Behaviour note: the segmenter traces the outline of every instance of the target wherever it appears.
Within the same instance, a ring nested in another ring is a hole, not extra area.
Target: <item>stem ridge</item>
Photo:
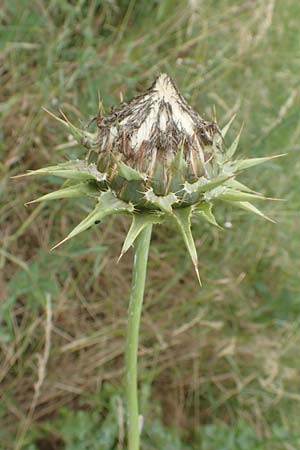
[[[146,277],[148,258],[152,229],[152,224],[148,224],[137,238],[132,278],[131,290],[128,313],[128,319],[126,339],[125,362],[125,376],[127,407],[127,424],[128,450],[139,450],[140,446],[140,433],[138,403],[138,390],[137,363],[138,345],[140,322],[144,293]]]

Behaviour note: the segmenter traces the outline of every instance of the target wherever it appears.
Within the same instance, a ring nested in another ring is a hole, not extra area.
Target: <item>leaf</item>
[[[56,120],[65,126],[71,133],[75,139],[78,143],[83,145],[87,148],[91,148],[92,147],[96,144],[97,134],[90,133],[84,130],[82,130],[73,125],[64,113],[60,110],[61,115],[63,116],[64,120],[54,114],[50,111],[45,108],[43,108],[43,110]]]
[[[163,196],[158,196],[154,193],[152,188],[150,188],[145,194],[145,198],[147,201],[160,209],[165,212],[170,213],[172,212],[172,206],[178,202],[178,200],[177,196],[173,193]]]
[[[250,193],[228,188],[222,192],[218,193],[217,192],[215,196],[212,196],[221,200],[238,201],[246,201],[255,199],[258,200],[266,200],[266,197],[259,195]]]
[[[255,193],[257,192],[255,191],[243,184],[237,180],[233,178],[232,178],[225,182],[225,186],[231,188],[246,192],[250,192]]]
[[[141,173],[134,169],[130,167],[121,161],[117,161],[116,163],[118,167],[118,174],[124,178],[128,181],[139,180],[144,180],[147,178],[146,174]]]
[[[68,240],[72,238],[91,227],[97,221],[99,221],[106,217],[114,214],[123,213],[132,213],[134,209],[133,205],[130,204],[118,199],[110,190],[101,194],[98,203],[92,212],[79,224],[72,230],[67,237],[53,247],[52,250],[56,248]]]
[[[221,134],[223,138],[224,139],[230,127],[236,116],[236,115],[235,113],[232,117],[222,129],[221,132]]]
[[[191,221],[192,207],[185,207],[187,208],[175,209],[173,216],[181,232],[182,236],[187,248],[193,263],[194,267],[200,286],[202,285],[199,273],[198,266],[198,258],[196,249],[194,241],[191,230]]]
[[[58,190],[44,195],[36,199],[26,203],[26,205],[38,202],[45,201],[68,198],[79,198],[88,196],[93,197],[98,197],[100,193],[99,189],[97,187],[94,183],[78,183],[68,187],[62,188]]]
[[[223,229],[222,228],[217,222],[213,213],[212,214],[212,209],[213,205],[211,203],[207,202],[201,202],[195,207],[193,212],[196,216],[201,218],[205,220],[211,224],[219,228],[219,229]]]
[[[238,207],[245,210],[253,213],[273,223],[275,223],[275,221],[267,216],[263,213],[257,208],[249,202],[243,201],[227,201],[232,205]]]
[[[216,133],[213,140],[216,145],[220,144],[224,139],[230,127],[236,116],[237,115],[234,115],[221,130],[220,134]]]
[[[184,142],[180,147],[180,148],[175,155],[174,159],[171,164],[171,169],[173,169],[174,173],[180,172],[181,173],[186,170],[187,166],[187,163],[184,157]]]
[[[275,156],[257,158],[253,158],[237,161],[236,160],[233,164],[234,170],[244,170],[249,168],[263,163],[280,157],[287,155],[287,153],[283,153],[285,154],[273,155]]]
[[[81,181],[95,180],[96,181],[101,182],[106,180],[106,174],[99,172],[95,164],[93,163],[89,164],[83,160],[73,160],[75,161],[70,161],[53,166],[51,166],[35,170],[21,175],[17,175],[16,178],[27,176],[38,175],[52,175],[64,178]]]
[[[241,127],[240,131],[237,136],[234,140],[230,146],[226,151],[226,157],[229,159],[233,157],[235,153],[238,146],[239,141],[240,137],[243,127]]]
[[[133,244],[138,236],[142,232],[144,228],[150,224],[157,224],[163,222],[163,215],[155,213],[148,213],[134,213],[131,225],[124,242],[119,260],[128,250]]]
[[[227,175],[225,177],[224,175],[210,180],[204,177],[202,177],[197,181],[194,183],[190,183],[186,182],[184,183],[184,187],[183,189],[189,194],[196,192],[200,193],[203,192],[203,193],[213,189],[221,185],[231,177]]]

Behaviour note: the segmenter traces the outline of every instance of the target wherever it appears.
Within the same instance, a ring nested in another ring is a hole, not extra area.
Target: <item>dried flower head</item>
[[[96,204],[94,209],[60,244],[84,231],[95,223],[112,214],[127,213],[133,216],[132,224],[123,245],[122,254],[128,250],[142,230],[150,223],[160,223],[167,219],[174,220],[177,224],[193,261],[197,273],[197,255],[191,231],[191,220],[192,216],[201,218],[214,225],[218,226],[212,211],[213,202],[217,199],[222,200],[266,218],[268,218],[249,202],[266,198],[236,180],[236,176],[243,170],[274,158],[270,157],[239,160],[233,160],[238,144],[239,134],[227,149],[224,145],[224,140],[232,119],[221,131],[215,122],[207,122],[186,102],[169,76],[162,73],[144,94],[137,96],[128,103],[123,103],[106,117],[97,116],[97,131],[92,133],[76,128],[64,115],[64,120],[56,118],[70,130],[78,141],[88,149],[87,159],[72,161],[30,172],[25,175],[43,175],[50,174],[67,179],[60,190],[47,194],[33,202],[65,198],[92,197]]]
[[[135,98],[128,104],[124,103],[118,108],[113,110],[111,114],[100,122],[97,146],[102,159],[105,154],[122,155],[126,163],[152,177],[158,164],[164,167],[166,172],[165,176],[168,177],[166,165],[173,160],[177,153],[179,148],[182,148],[183,156],[189,165],[191,174],[194,178],[205,174],[205,161],[208,156],[204,154],[205,147],[212,144],[216,128],[215,124],[204,121],[187,103],[177,89],[173,81],[165,73],[158,77],[150,88],[142,95]]]

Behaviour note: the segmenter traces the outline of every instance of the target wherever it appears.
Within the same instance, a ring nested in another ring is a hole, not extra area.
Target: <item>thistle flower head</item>
[[[146,173],[150,178],[154,176],[157,166],[162,166],[165,171],[165,176],[168,177],[168,163],[173,160],[179,149],[182,149],[182,155],[188,166],[190,174],[194,178],[205,174],[205,160],[209,155],[204,155],[204,149],[207,144],[212,145],[215,128],[214,124],[204,121],[187,103],[177,89],[173,81],[165,74],[161,74],[145,93],[135,98],[128,104],[124,103],[120,107],[113,110],[111,114],[102,121],[99,126],[98,145],[98,150],[102,156],[110,152],[115,155],[121,155],[125,162],[132,167]]]
[[[152,196],[148,193],[153,191],[154,195],[165,196],[172,193],[176,196],[176,206],[192,204],[197,200],[195,196],[191,197],[184,189],[184,182],[193,182],[202,177],[208,178],[209,164],[214,158],[214,151],[221,147],[214,142],[214,136],[219,133],[216,124],[204,121],[186,102],[169,76],[165,74],[161,74],[146,92],[127,103],[121,104],[118,108],[114,108],[107,117],[98,116],[98,131],[93,140],[94,159],[100,171],[108,171],[111,188],[125,201],[137,201],[137,189],[140,193],[139,204],[142,208],[161,209],[151,201]],[[119,178],[125,178],[126,167],[129,174],[127,178],[136,178],[128,181],[142,180],[141,186],[137,187],[137,183],[133,184],[133,190]]]
[[[204,120],[185,100],[170,77],[162,73],[144,94],[140,95],[112,110],[108,116],[97,115],[97,131],[93,134],[75,127],[64,115],[64,120],[57,119],[71,131],[76,139],[89,150],[86,159],[72,161],[30,172],[25,175],[42,175],[51,174],[69,180],[60,190],[45,195],[34,201],[44,201],[62,198],[91,197],[95,200],[96,206],[90,213],[62,242],[76,236],[95,223],[112,214],[125,213],[133,215],[133,220],[122,250],[122,254],[129,248],[146,225],[150,223],[160,223],[167,219],[174,220],[177,224],[191,257],[197,273],[197,254],[191,231],[191,216],[199,217],[218,227],[212,211],[213,204],[216,199],[222,200],[266,218],[250,201],[266,198],[236,180],[236,176],[243,170],[269,160],[275,157],[255,158],[242,160],[234,159],[239,139],[239,134],[229,147],[223,145],[231,120],[221,131],[216,123]]]

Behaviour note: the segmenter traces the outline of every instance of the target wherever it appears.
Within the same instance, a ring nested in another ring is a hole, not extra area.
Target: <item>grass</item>
[[[86,203],[66,202],[25,208],[23,203],[47,191],[45,182],[9,179],[13,175],[79,155],[81,151],[57,124],[41,110],[42,105],[52,110],[62,108],[74,121],[87,123],[97,110],[99,92],[106,110],[119,101],[120,92],[126,98],[148,85],[157,73],[166,71],[173,76],[189,101],[207,118],[212,118],[214,106],[221,126],[237,111],[232,137],[244,125],[239,152],[243,155],[256,156],[288,152],[288,157],[271,162],[249,172],[248,184],[270,196],[284,198],[285,202],[269,202],[263,210],[278,222],[274,225],[242,212],[220,207],[217,219],[227,227],[224,232],[202,225],[195,230],[204,287],[200,292],[182,242],[172,230],[156,227],[151,249],[140,351],[141,402],[146,422],[143,449],[197,450],[246,449],[297,449],[299,445],[299,315],[299,160],[299,52],[297,40],[300,6],[298,1],[206,1],[196,10],[192,1],[131,2],[97,1],[75,3],[38,0],[33,2],[5,1],[0,15],[1,69],[0,137],[1,203],[0,291],[3,298],[1,305],[1,366],[0,449],[38,450],[99,448],[99,438],[107,439],[102,450],[122,449],[123,407],[121,389],[126,312],[130,282],[131,253],[115,265],[128,224],[126,219],[110,221],[50,254],[48,249],[63,237],[83,217]],[[50,353],[45,352],[47,310],[51,320]]]

